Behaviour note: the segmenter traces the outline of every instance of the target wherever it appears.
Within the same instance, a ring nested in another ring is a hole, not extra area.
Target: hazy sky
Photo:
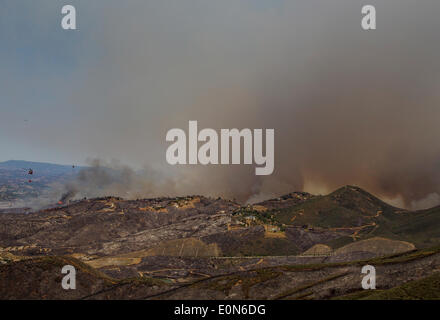
[[[131,164],[142,165],[150,161],[152,148],[164,145],[164,134],[174,123],[175,111],[183,113],[211,90],[229,89],[249,79],[252,62],[242,71],[237,70],[246,60],[251,51],[264,45],[265,35],[258,39],[261,30],[252,30],[265,22],[256,20],[268,18],[272,20],[282,12],[283,0],[225,1],[84,1],[74,0],[70,1],[77,9],[79,31],[65,31],[60,28],[62,2],[53,0],[29,1],[3,0],[1,4],[0,19],[1,102],[0,135],[0,160],[21,159],[67,163],[83,163],[87,157],[115,158]],[[204,107],[207,112],[214,107],[208,104]],[[164,160],[162,154],[155,159]],[[244,42],[249,40],[249,48]]]
[[[151,166],[170,170],[165,161],[166,133],[171,128],[187,128],[188,120],[199,120],[199,127],[224,128],[275,128],[276,171],[269,177],[255,177],[253,167],[227,168],[173,168],[173,172],[187,174],[182,192],[205,191],[244,198],[265,196],[300,189],[325,192],[344,184],[355,184],[389,198],[402,197],[407,206],[421,201],[438,202],[440,189],[440,131],[438,124],[440,118],[439,1],[389,0],[385,1],[335,0],[220,0],[126,0],[73,0],[61,2],[56,0],[0,0],[0,160],[17,159],[82,165],[88,158],[113,159],[135,167]],[[60,26],[62,4],[76,5],[78,31],[63,31]],[[377,31],[361,30],[361,6],[368,3],[377,8]]]

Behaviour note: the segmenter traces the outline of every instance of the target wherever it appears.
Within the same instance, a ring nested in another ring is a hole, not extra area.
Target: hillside
[[[145,295],[152,294],[156,294],[174,287],[164,281],[147,278],[117,280],[107,276],[84,263],[72,257],[52,257],[52,256],[20,260],[6,265],[0,266],[0,299],[7,299],[84,299],[90,296],[100,297],[110,299],[124,299],[137,298],[139,294]],[[64,265],[71,265],[75,267],[77,273],[76,278],[76,290],[63,290],[60,284],[62,276],[61,270]],[[118,288],[123,288],[123,292],[119,291]]]
[[[35,269],[34,280],[48,277],[48,273],[40,272],[45,259],[76,259],[98,274],[117,282],[132,278],[140,280],[157,279],[165,281],[165,288],[173,287],[173,294],[163,298],[191,297],[195,299],[207,294],[217,298],[295,298],[299,297],[328,298],[350,294],[359,278],[358,260],[386,264],[391,277],[384,290],[400,285],[407,280],[416,280],[435,272],[438,262],[438,250],[431,251],[425,248],[440,245],[440,223],[439,208],[412,212],[390,206],[360,188],[347,186],[327,195],[317,196],[297,192],[256,204],[244,206],[229,200],[195,195],[185,197],[126,200],[116,197],[85,199],[26,214],[14,212],[0,213],[0,269],[12,276],[21,270]],[[98,291],[86,290],[80,293],[85,296],[104,297],[96,293],[102,290],[110,293],[105,297],[122,297],[120,292],[107,291],[107,283],[99,277],[88,281],[97,284]],[[149,289],[123,284],[138,292],[130,297],[141,297]],[[21,292],[1,293],[6,297],[25,297],[31,293]],[[330,283],[346,288],[340,292],[330,290]],[[410,270],[417,259],[417,273],[412,275]],[[304,287],[317,289],[311,295]],[[391,259],[380,258],[392,254]],[[42,296],[41,292],[29,297]]]
[[[438,278],[438,272],[433,271],[440,267],[440,248],[436,248],[380,258],[342,263],[288,264],[279,262],[270,266],[260,259],[257,263],[225,261],[224,259],[204,259],[199,261],[205,265],[203,273],[195,271],[197,261],[187,262],[186,269],[176,268],[175,262],[167,267],[173,269],[179,282],[160,272],[161,265],[157,265],[157,272],[143,272],[134,277],[128,275],[123,279],[115,279],[71,257],[51,257],[27,258],[0,266],[0,276],[4,279],[0,283],[0,299],[261,299],[279,300],[292,299],[364,299],[435,299],[439,297],[440,288]],[[77,290],[66,291],[61,289],[60,283],[61,279],[60,269],[67,264],[73,265],[77,270]],[[362,278],[361,267],[367,264],[374,265],[377,270],[377,290],[361,290],[360,283]]]
[[[376,218],[383,214],[394,213],[397,209],[387,204],[370,194],[359,188],[350,186],[345,186],[326,196],[318,196],[312,197],[307,200],[288,207],[279,207],[273,206],[273,210],[278,210],[275,220],[279,222],[288,225],[302,226],[303,225],[310,225],[315,227],[336,228],[359,227],[370,223]]]
[[[304,201],[292,202],[287,207],[282,196],[276,200],[266,201],[255,205],[259,210],[248,209],[241,212],[242,216],[252,216],[263,223],[268,223],[279,227],[285,231],[288,238],[297,240],[297,246],[303,249],[317,243],[327,244],[333,248],[337,248],[357,240],[378,237],[407,241],[418,247],[429,247],[440,243],[440,207],[419,211],[409,211],[391,206],[361,188],[352,186],[345,186],[327,195],[321,196],[307,196]],[[319,242],[313,243],[314,239]]]
[[[242,206],[229,200],[208,198],[201,196],[128,200],[112,197],[82,200],[29,214],[6,213],[0,214],[0,246],[12,251],[20,249],[26,254],[37,254],[41,252],[54,252],[58,254],[80,253],[84,255],[99,256],[117,255],[147,249],[153,252],[168,252],[166,241],[189,238],[197,239],[200,248],[216,246],[217,255],[234,256],[297,255],[318,244],[326,245],[334,250],[360,240],[378,237],[408,242],[419,248],[432,246],[440,243],[440,222],[438,208],[413,212],[403,210],[390,206],[359,188],[347,186],[325,196],[314,196],[303,193],[294,193],[251,206]],[[181,252],[194,252],[185,246],[191,246],[188,241]]]

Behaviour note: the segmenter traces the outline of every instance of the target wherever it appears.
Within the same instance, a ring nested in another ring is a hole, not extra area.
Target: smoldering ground
[[[95,159],[89,162],[89,166],[82,168],[72,180],[63,184],[54,184],[48,192],[41,199],[46,198],[46,204],[54,203],[56,200],[63,204],[75,199],[100,197],[105,196],[118,196],[127,199],[133,199],[153,197],[188,195],[189,189],[194,192],[190,194],[201,194],[214,197],[219,196],[217,187],[208,179],[203,183],[197,172],[188,171],[184,173],[178,171],[171,174],[158,171],[150,167],[145,167],[141,169],[137,170],[116,161],[107,162],[97,159]],[[220,194],[231,199],[235,198],[235,191],[227,192]],[[239,175],[243,170],[237,167]],[[235,182],[239,183],[239,176]],[[220,183],[225,183],[219,180],[215,180]],[[252,190],[245,192],[251,194]],[[206,177],[206,173],[202,174]]]
[[[159,174],[151,168],[146,167],[141,170],[135,170],[129,167],[114,161],[108,163],[98,159],[90,160],[90,165],[81,169],[77,175],[70,181],[61,186],[55,186],[51,189],[57,190],[60,195],[59,202],[63,204],[71,200],[85,197],[89,198],[107,196],[111,195],[123,197],[127,199],[131,199],[172,195],[174,187],[172,178],[168,179],[164,176]]]
[[[92,2],[78,3],[80,33],[69,35],[76,49],[66,43],[66,35],[57,39],[59,47],[56,52],[65,52],[75,71],[63,72],[62,81],[54,77],[39,84],[31,81],[31,76],[21,79],[14,72],[7,83],[31,86],[41,96],[42,106],[34,106],[34,110],[52,111],[47,119],[37,118],[38,124],[31,125],[32,150],[56,150],[68,164],[79,154],[106,159],[115,158],[136,168],[148,164],[159,168],[154,176],[140,175],[137,170],[126,170],[125,175],[108,178],[102,170],[86,172],[71,188],[78,189],[76,196],[132,193],[137,196],[188,194],[202,194],[230,197],[244,202],[258,200],[297,190],[324,193],[346,184],[357,185],[385,199],[400,200],[405,207],[431,206],[438,203],[440,191],[439,105],[440,67],[438,34],[440,2],[425,0],[416,2],[411,0],[369,1],[377,9],[377,31],[361,30],[361,8],[365,3],[359,0],[265,1],[229,0],[211,2],[196,0],[166,1],[130,1],[122,6],[119,1],[107,1],[105,6]],[[196,120],[204,128],[275,128],[275,172],[269,177],[256,177],[250,166],[191,166],[171,167],[165,165],[166,133],[170,128],[185,128],[189,120]],[[6,121],[1,128],[19,142],[27,141],[26,135]],[[45,35],[45,28],[34,27],[34,35]],[[11,87],[2,96],[7,98],[15,89]],[[47,61],[48,69],[60,67]],[[14,103],[28,103],[15,96]],[[54,101],[46,98],[54,93]]]

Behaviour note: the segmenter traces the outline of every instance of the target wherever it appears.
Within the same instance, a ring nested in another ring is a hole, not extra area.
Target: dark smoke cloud
[[[219,177],[221,173],[217,172],[218,176],[214,176],[215,181],[207,178],[211,172],[211,169],[204,172],[187,170],[182,173],[178,171],[167,176],[165,173],[156,171],[150,167],[146,167],[140,170],[135,170],[128,166],[123,165],[116,161],[108,162],[97,159],[89,160],[89,166],[82,168],[74,179],[62,185],[54,185],[49,192],[39,198],[41,199],[46,198],[45,205],[53,204],[56,199],[64,204],[69,201],[84,198],[90,198],[108,196],[118,196],[127,199],[133,199],[166,196],[188,195],[188,193],[195,194],[201,194],[214,197],[219,195],[217,184],[224,185],[231,182],[231,178],[226,175],[226,179],[222,181]],[[244,179],[243,169],[237,166],[235,169],[237,175],[235,183],[240,184],[240,179]],[[232,199],[237,195],[234,189],[229,192],[221,192],[220,194]],[[249,187],[250,190],[243,191],[247,198],[256,191]],[[224,174],[229,174],[228,170],[225,168]]]
[[[113,89],[108,101],[116,126],[129,129],[127,133],[111,134],[119,146],[143,130],[152,134],[149,143],[164,141],[166,130],[176,127],[187,128],[188,120],[198,120],[200,127],[225,128],[274,128],[276,132],[276,163],[274,175],[267,177],[256,177],[251,167],[173,167],[175,174],[169,193],[197,193],[226,196],[241,201],[256,201],[286,192],[305,189],[312,192],[328,192],[346,184],[354,184],[407,207],[429,206],[438,203],[440,191],[439,104],[440,68],[438,32],[440,24],[435,12],[440,12],[440,4],[427,1],[416,4],[410,1],[373,2],[378,10],[378,31],[366,32],[360,29],[361,1],[329,3],[325,1],[312,1],[307,4],[296,2],[284,3],[283,10],[247,11],[231,2],[217,8],[197,2],[191,10],[199,10],[213,19],[200,28],[202,20],[190,21],[190,10],[175,3],[154,8],[160,16],[172,8],[179,16],[176,21],[169,21],[162,31],[155,30],[132,34],[133,30],[143,29],[143,22],[134,22],[129,29],[120,28],[117,35],[132,45],[134,39],[150,40],[150,47],[138,43],[132,50],[121,51],[112,46],[115,51],[106,57],[113,65],[119,77],[133,86],[105,83]],[[137,176],[134,189],[147,194],[164,190],[153,181],[145,188]],[[147,156],[153,161],[163,163],[166,144],[160,143],[147,151],[154,150],[158,158]],[[143,127],[136,118],[144,113],[138,106],[144,103],[156,105],[145,116],[147,127]],[[165,94],[143,95],[139,81],[145,81]],[[126,183],[132,191],[132,178],[118,181],[114,192],[121,193],[118,186]],[[135,112],[128,118],[122,105]],[[150,83],[149,73],[155,74],[155,81]],[[175,33],[180,26],[188,33]],[[92,182],[90,191],[101,187]],[[228,14],[230,26],[222,20]],[[159,106],[166,104],[167,108],[161,111]],[[90,86],[94,90],[104,85]],[[153,113],[155,122],[148,119]]]
[[[276,128],[276,170],[272,177],[258,177],[248,176],[239,186],[231,185],[241,197],[252,201],[282,192],[304,189],[313,192],[329,192],[345,184],[358,185],[379,196],[396,204],[411,208],[429,207],[439,203],[440,183],[440,156],[438,119],[440,119],[440,61],[438,57],[439,43],[436,39],[440,23],[433,12],[439,12],[440,4],[426,2],[414,4],[405,1],[377,5],[379,20],[379,29],[374,32],[365,32],[355,27],[359,17],[351,13],[358,9],[358,4],[347,6],[347,10],[327,7],[324,11],[331,19],[321,16],[322,20],[313,20],[312,24],[317,22],[316,31],[305,32],[305,36],[292,31],[293,37],[298,36],[298,46],[285,44],[279,61],[259,75],[256,88],[251,94],[252,108],[244,112],[230,113],[221,124]],[[221,122],[224,116],[214,113],[206,117],[206,123],[213,123],[209,116]],[[326,21],[321,29],[318,21]],[[416,26],[409,21],[418,21]],[[297,22],[304,27],[308,24]]]
[[[167,179],[150,168],[146,168],[136,171],[129,167],[121,164],[115,161],[108,163],[98,159],[94,159],[89,161],[90,166],[82,168],[74,179],[61,187],[55,187],[61,191],[61,196],[59,200],[63,204],[74,199],[99,197],[112,195],[113,196],[119,196],[128,199],[163,196],[172,194],[174,188],[172,179]]]

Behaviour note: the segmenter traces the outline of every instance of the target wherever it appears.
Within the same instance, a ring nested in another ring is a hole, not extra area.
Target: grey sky
[[[167,129],[178,127],[186,129],[189,120],[199,120],[199,126],[217,128],[274,128],[276,132],[276,174],[266,178],[255,178],[252,168],[237,169],[215,168],[182,168],[192,180],[182,192],[205,191],[242,197],[261,196],[300,189],[328,190],[346,183],[357,184],[390,198],[402,196],[408,205],[440,192],[438,137],[440,64],[439,59],[440,2],[425,0],[415,2],[408,0],[366,1],[378,10],[378,31],[366,32],[360,28],[361,8],[367,2],[358,0],[311,0],[307,1],[259,0],[162,0],[158,1],[72,0],[67,2],[76,6],[79,31],[63,31],[60,26],[62,2],[54,0],[0,0],[0,160],[17,159],[82,164],[89,158],[113,159],[137,167],[148,165],[168,170],[165,159]],[[216,186],[205,186],[206,177],[218,177]]]

